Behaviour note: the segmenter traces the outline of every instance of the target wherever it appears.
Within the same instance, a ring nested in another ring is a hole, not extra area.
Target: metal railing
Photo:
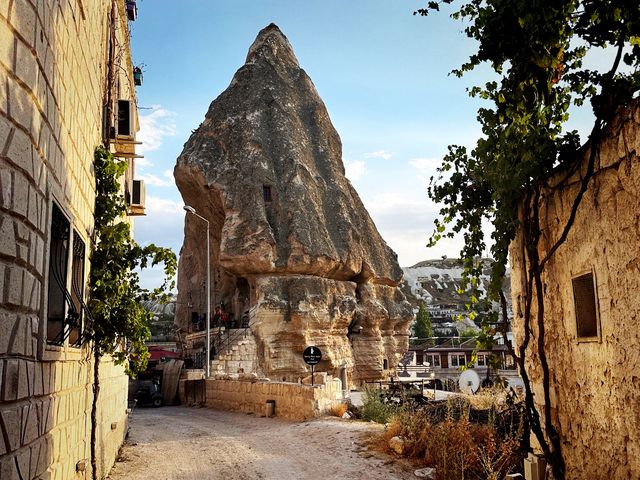
[[[247,317],[240,321],[240,328],[234,329],[227,329],[223,330],[219,328],[217,334],[213,339],[212,350],[213,354],[212,355],[211,361],[219,360],[222,355],[228,354],[232,351],[232,347],[236,344],[236,340],[240,338],[246,338],[247,333],[256,322],[256,318],[257,306],[253,306],[249,311]]]
[[[443,347],[459,348],[469,341],[474,340],[474,347],[475,345],[475,337],[469,336],[448,336],[444,337],[432,337],[424,338],[410,337],[410,345],[413,347],[423,346],[424,348]]]

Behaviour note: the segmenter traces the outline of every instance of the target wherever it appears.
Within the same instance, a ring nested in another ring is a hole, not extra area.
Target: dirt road
[[[405,470],[398,464],[389,459],[374,455],[363,446],[363,437],[381,427],[366,423],[340,420],[331,418],[299,423],[272,418],[260,418],[252,415],[186,407],[165,407],[157,409],[136,409],[130,419],[130,436],[119,461],[112,470],[109,480],[252,480],[256,479],[271,480],[361,480],[416,479],[411,470]]]

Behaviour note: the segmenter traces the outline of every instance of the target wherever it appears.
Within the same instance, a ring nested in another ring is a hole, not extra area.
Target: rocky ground
[[[374,424],[329,418],[299,423],[272,418],[261,418],[251,415],[197,408],[177,407],[164,407],[157,409],[136,409],[130,418],[130,434],[117,463],[109,476],[109,480],[199,480],[216,479],[233,480],[338,479],[353,480],[414,479],[413,469],[390,458],[369,451],[365,446],[366,438],[383,427]]]

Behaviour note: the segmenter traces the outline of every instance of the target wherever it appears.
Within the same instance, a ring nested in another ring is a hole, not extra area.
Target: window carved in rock
[[[588,273],[577,276],[572,279],[572,285],[574,300],[576,328],[577,338],[590,340],[599,338],[600,334],[600,327],[597,297],[593,272]]]
[[[265,203],[270,203],[272,200],[272,195],[271,186],[267,185],[263,185],[263,199]]]

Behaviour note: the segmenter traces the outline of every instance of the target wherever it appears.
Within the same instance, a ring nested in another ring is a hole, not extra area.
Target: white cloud
[[[352,181],[356,181],[360,179],[366,172],[365,162],[361,160],[345,160],[344,163],[346,176]]]
[[[380,150],[368,153],[367,153],[363,156],[366,158],[381,158],[385,160],[389,160],[393,157],[393,153],[385,150]]]
[[[409,164],[417,170],[419,171],[416,177],[419,181],[425,188],[428,187],[431,182],[431,176],[437,176],[437,168],[442,164],[440,159],[424,157],[425,158],[416,158],[409,160]]]
[[[409,164],[415,168],[422,172],[435,172],[436,168],[440,165],[441,161],[440,159],[432,158],[424,157],[426,158],[417,158],[409,160]]]
[[[184,216],[183,203],[169,199],[152,196],[146,196],[146,212],[148,216],[159,214],[177,215]]]
[[[161,177],[151,174],[139,174],[138,177],[143,180],[144,180],[147,185],[151,185],[159,187],[167,187],[174,186],[175,184],[172,170],[165,170]]]
[[[418,197],[406,192],[387,191],[378,193],[371,197],[363,199],[364,204],[382,236],[388,244],[398,255],[399,263],[403,266],[409,266],[426,259],[437,258],[444,254],[451,256],[457,256],[462,245],[460,239],[452,239],[444,238],[434,247],[429,248],[425,247],[434,230],[434,220],[438,215],[439,208],[426,195]]]
[[[386,191],[388,192],[381,192],[364,201],[366,207],[372,216],[379,218],[387,225],[400,231],[407,229],[413,229],[417,225],[433,225],[433,220],[436,215],[438,210],[436,205],[425,196],[424,198],[415,198],[399,192]]]
[[[175,114],[163,108],[159,105],[154,105],[149,113],[143,113],[139,114],[139,121],[140,129],[137,135],[137,139],[143,143],[137,149],[140,154],[142,154],[160,149],[165,137],[172,136],[176,134]],[[147,165],[150,163],[142,158],[142,161],[138,160],[138,165]]]

